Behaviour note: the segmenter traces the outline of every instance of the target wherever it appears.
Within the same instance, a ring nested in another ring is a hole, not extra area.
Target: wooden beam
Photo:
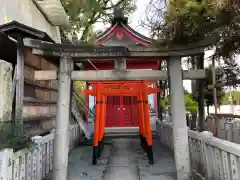
[[[41,122],[45,120],[49,120],[49,119],[57,117],[56,116],[56,114],[52,113],[54,114],[50,114],[38,116],[32,116],[24,117],[24,123],[30,123],[30,121],[41,121]]]
[[[35,71],[34,74],[34,79],[37,80],[56,80],[57,78],[57,71],[55,70],[38,70],[40,71]]]
[[[24,101],[24,105],[30,105],[35,106],[44,105],[48,105],[53,104],[53,105],[57,103],[57,101],[45,100],[34,99],[30,99],[25,97],[23,100]]]
[[[15,123],[18,128],[19,129],[15,131],[20,135],[22,135],[23,131],[23,106],[24,88],[24,51],[23,38],[20,36],[18,36],[17,39],[17,55],[16,80],[16,98],[15,117]]]
[[[58,89],[56,88],[48,87],[47,85],[43,85],[39,84],[36,82],[26,79],[24,81],[25,85],[28,85],[38,89],[46,90],[47,91],[56,91],[57,93]]]
[[[12,97],[14,100],[16,89],[16,82],[17,84],[16,80],[17,76],[16,78],[17,70],[17,66],[15,65],[13,72],[14,76],[13,77],[12,90]]]
[[[167,71],[159,70],[135,70],[123,71],[119,72],[108,70],[101,70],[97,71],[72,71],[72,80],[94,81],[104,81],[125,80],[150,80],[154,81],[159,80],[167,80]],[[35,79],[38,80],[53,80],[57,79],[57,71],[53,70],[54,71],[35,71]],[[190,70],[188,71],[183,71],[183,79],[201,79],[206,77],[206,71],[204,70]]]

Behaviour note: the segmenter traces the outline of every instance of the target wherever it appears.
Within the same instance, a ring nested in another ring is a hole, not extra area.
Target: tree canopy
[[[235,78],[240,74],[240,69],[234,58],[236,54],[239,54],[240,48],[240,36],[239,32],[240,28],[240,3],[237,1],[213,0],[170,0],[167,2],[163,0],[151,0],[148,9],[148,16],[144,25],[149,28],[152,37],[158,40],[165,41],[165,43],[184,44],[191,42],[195,42],[208,36],[216,36],[218,40],[212,45],[217,48],[213,57],[217,60],[224,60],[222,67],[225,73],[226,77],[232,81]]]
[[[70,34],[74,39],[75,43],[78,43],[80,39],[80,41],[90,41],[95,38],[98,33],[94,30],[94,25],[97,23],[101,23],[105,24],[109,23],[110,19],[112,16],[114,8],[118,7],[122,8],[124,12],[126,15],[132,13],[136,8],[135,1],[137,0],[61,0],[62,3],[67,13],[72,24],[72,26],[68,29],[64,29],[64,33],[66,36]]]

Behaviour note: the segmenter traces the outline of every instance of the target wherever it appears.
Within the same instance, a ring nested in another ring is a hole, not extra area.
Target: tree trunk
[[[196,130],[197,114],[198,113],[192,113],[191,125],[190,129],[191,127],[191,130]]]
[[[197,94],[198,106],[198,112],[199,116],[198,121],[198,130],[201,131],[199,132],[204,131],[204,121],[205,117],[204,104],[204,79],[199,79],[201,80],[197,80],[197,90],[195,91],[199,92]],[[197,62],[196,61],[197,65],[197,69],[204,69],[204,53],[200,55],[196,58]]]

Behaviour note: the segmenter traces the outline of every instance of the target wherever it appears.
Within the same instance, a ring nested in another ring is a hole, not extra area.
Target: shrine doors
[[[108,96],[107,98],[107,102],[106,123],[106,127],[129,127],[138,126],[138,112],[136,101],[136,97],[134,96]]]

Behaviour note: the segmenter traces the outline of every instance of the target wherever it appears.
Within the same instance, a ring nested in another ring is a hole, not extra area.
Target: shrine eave
[[[28,26],[23,24],[16,21],[14,21],[1,25],[0,26],[0,44],[1,50],[0,55],[0,59],[16,64],[17,54],[17,37],[19,36],[23,38],[27,37],[35,39],[42,40],[53,43],[53,39],[44,32]],[[58,63],[60,62],[56,61],[57,58],[55,57],[50,57],[47,60],[53,63]]]
[[[14,21],[1,25],[0,26],[0,33],[5,35],[10,36],[16,39],[18,35],[19,36],[26,37],[43,40],[53,42],[55,42],[47,35],[48,34],[44,32],[31,27],[25,25],[16,21]]]
[[[17,47],[16,42],[12,41],[14,40],[9,39],[7,35],[1,34],[0,35],[0,44],[1,50],[0,55],[0,59],[3,60],[10,62],[14,64],[16,63],[16,56],[17,50],[16,52]]]

